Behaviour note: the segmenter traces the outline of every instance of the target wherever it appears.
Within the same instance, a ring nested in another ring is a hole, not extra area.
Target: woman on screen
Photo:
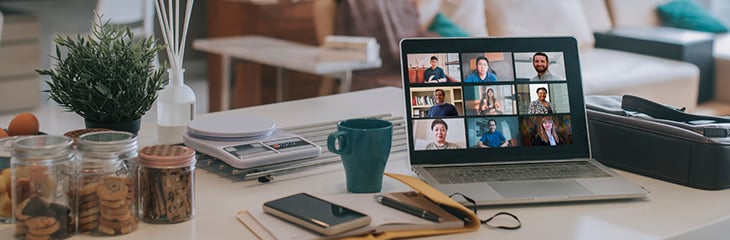
[[[432,121],[431,125],[431,129],[434,134],[435,141],[427,145],[425,149],[428,150],[454,149],[458,149],[459,147],[457,144],[448,142],[446,140],[448,127],[447,123],[443,120],[437,118]]]
[[[479,105],[479,115],[490,115],[501,114],[502,112],[501,104],[498,102],[496,97],[492,88],[488,88],[485,95],[483,95]]]
[[[536,90],[536,91],[538,98],[530,103],[528,111],[528,114],[549,114],[554,113],[554,111],[555,107],[553,103],[547,101],[546,98],[548,93],[546,88],[542,87],[541,87]]]
[[[557,133],[552,117],[546,116],[541,119],[537,127],[537,132],[533,138],[533,145],[536,146],[548,145],[551,146],[559,145],[564,143],[564,139],[561,138]]]

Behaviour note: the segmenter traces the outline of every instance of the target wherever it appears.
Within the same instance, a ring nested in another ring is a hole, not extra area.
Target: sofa
[[[551,36],[566,35],[575,37],[579,43],[581,70],[583,79],[584,95],[636,95],[666,104],[685,108],[689,111],[696,111],[698,104],[698,87],[700,76],[700,68],[692,63],[621,50],[596,47],[594,33],[608,32],[616,28],[631,27],[657,27],[662,26],[655,8],[669,0],[556,0],[552,1],[540,0],[425,0],[411,1],[412,9],[401,6],[392,7],[387,5],[402,1],[387,1],[371,1],[390,10],[386,13],[365,13],[370,19],[391,18],[391,22],[399,22],[392,29],[398,30],[394,36],[376,37],[381,44],[381,56],[384,62],[383,71],[377,72],[377,77],[370,73],[356,73],[353,82],[353,89],[373,87],[372,84],[399,86],[401,80],[396,51],[393,47],[401,37],[429,36],[421,31],[416,31],[410,22],[417,21],[420,29],[427,29],[437,15],[444,15],[471,36],[481,37],[494,36]],[[353,31],[361,27],[356,18],[341,15],[353,15],[353,9],[367,9],[360,6],[341,7],[348,4],[359,5],[364,4],[358,0],[342,1],[318,0],[315,5],[315,25],[319,36],[330,34],[365,35],[378,35],[372,33],[387,32],[380,29]],[[715,94],[721,99],[730,99],[730,94]],[[411,20],[413,11],[417,14],[417,20]],[[718,86],[730,86],[723,82],[717,81]],[[392,62],[386,59],[396,55]],[[394,8],[401,12],[393,13]],[[359,74],[365,75],[358,79]]]
[[[33,71],[39,67],[39,46],[40,24],[37,17],[3,10],[0,14],[0,112],[18,111],[35,107],[40,104],[40,81],[37,74]]]

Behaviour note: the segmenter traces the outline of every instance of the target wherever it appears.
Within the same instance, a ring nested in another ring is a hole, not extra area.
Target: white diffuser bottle
[[[158,140],[160,144],[178,144],[183,142],[183,136],[186,132],[188,123],[194,119],[196,98],[194,93],[190,87],[184,84],[184,75],[185,69],[177,69],[171,68],[166,71],[168,71],[169,81],[167,85],[159,92],[157,102],[157,120]]]

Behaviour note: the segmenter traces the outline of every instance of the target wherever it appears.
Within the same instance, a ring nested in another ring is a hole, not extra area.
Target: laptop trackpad
[[[536,182],[502,182],[488,183],[493,189],[505,198],[509,199],[530,198],[553,197],[582,196],[593,195],[593,193],[574,180],[562,180],[558,181]]]

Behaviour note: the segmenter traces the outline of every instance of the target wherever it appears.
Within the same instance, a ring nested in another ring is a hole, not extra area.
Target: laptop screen
[[[401,59],[410,155],[412,164],[456,163],[581,158],[589,158],[589,148],[577,45],[574,38],[565,37],[539,38],[434,38],[404,39],[401,43]]]

